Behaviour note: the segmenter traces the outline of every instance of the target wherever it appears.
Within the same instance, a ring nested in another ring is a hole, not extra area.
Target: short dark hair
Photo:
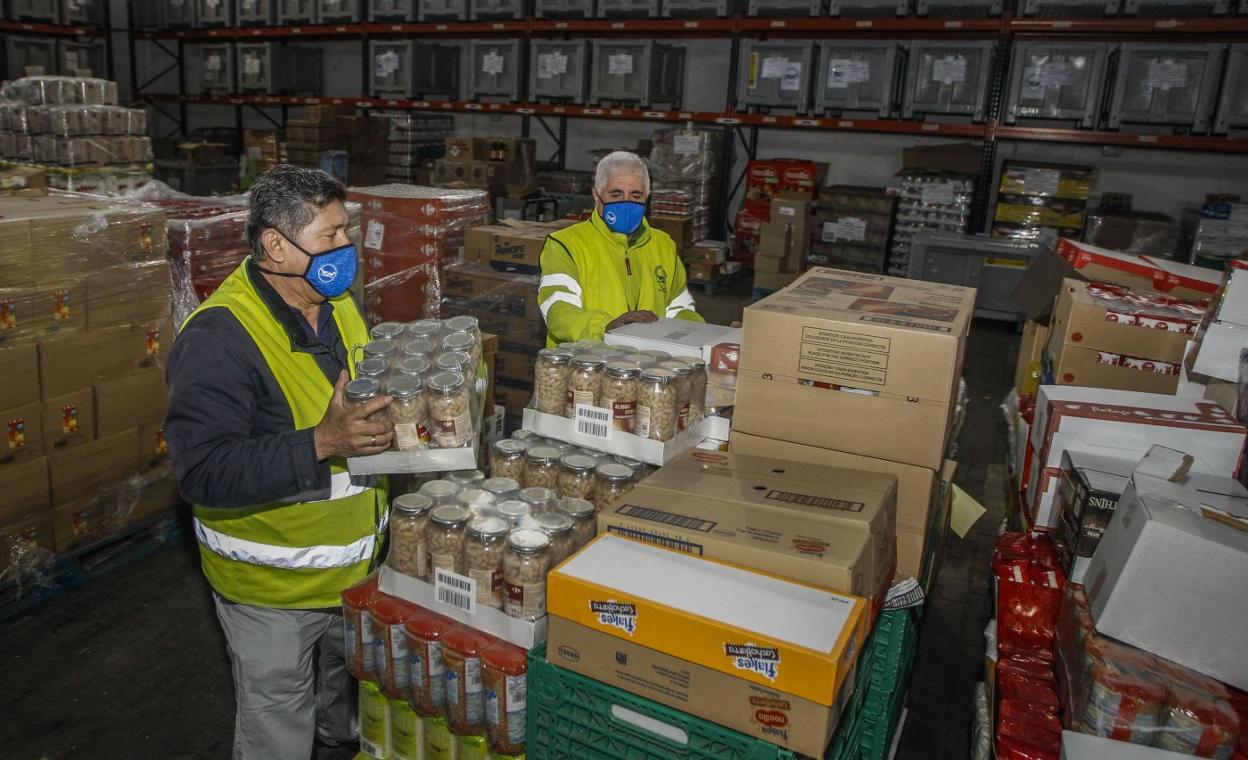
[[[346,193],[344,186],[337,179],[318,169],[298,167],[283,163],[260,176],[253,185],[250,191],[247,237],[249,252],[257,261],[265,257],[260,235],[265,229],[273,228],[292,240],[313,220],[318,212],[334,201],[345,201]]]

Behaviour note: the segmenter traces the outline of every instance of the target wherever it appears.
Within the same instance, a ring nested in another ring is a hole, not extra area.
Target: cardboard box
[[[651,323],[635,323],[616,328],[604,334],[604,341],[609,345],[620,345],[631,346],[642,350],[653,349],[665,351],[674,356],[699,356],[709,362],[711,352],[715,346],[723,343],[740,344],[742,332],[737,328],[676,319],[660,318]]]
[[[540,274],[540,259],[546,238],[550,233],[569,225],[571,221],[543,222],[525,222],[517,220],[506,220],[500,225],[510,228],[505,232],[494,233],[494,247],[490,257],[490,266],[499,271],[535,275]]]
[[[1027,319],[1023,325],[1023,331],[1015,373],[1014,386],[1020,395],[1034,395],[1036,385],[1042,368],[1044,351],[1049,339],[1049,327]]]
[[[1063,729],[1060,760],[1185,760],[1193,756],[1187,754],[1169,751],[1148,746]]]
[[[53,336],[86,328],[89,320],[86,277],[57,276],[35,286],[31,292],[31,312],[26,322],[31,334],[42,336]]]
[[[1027,476],[1027,510],[1034,529],[1048,530],[1056,527],[1053,507],[1063,452],[1069,449],[1096,451],[1106,456],[1138,460],[1155,444],[1185,451],[1197,459],[1196,466],[1214,473],[1238,473],[1248,430],[1214,402],[1165,395],[1057,385],[1042,385],[1039,389],[1029,445],[1031,453]]]
[[[0,347],[0,404],[0,408],[9,409],[40,401],[39,362],[39,353],[37,344],[30,343]]]
[[[692,216],[664,215],[652,215],[646,218],[651,228],[664,232],[671,237],[676,246],[678,252],[685,250],[694,242],[694,221]]]
[[[0,525],[10,524],[31,515],[43,512],[49,509],[51,504],[51,494],[48,473],[48,461],[46,457],[41,456],[14,463],[0,466]]]
[[[553,664],[628,692],[743,733],[813,757],[822,756],[837,724],[852,687],[852,679],[846,681],[836,705],[830,707],[674,657],[661,651],[608,635],[558,617],[550,617],[546,657]]]
[[[90,387],[43,401],[42,422],[43,426],[44,446],[49,453],[95,439],[96,435],[94,395]]]
[[[981,168],[983,149],[982,143],[960,143],[941,145],[922,145],[903,148],[902,155],[902,167],[907,170],[923,170],[946,171],[967,174],[978,174]]]
[[[1007,195],[1020,195],[1087,200],[1095,177],[1095,170],[1089,166],[1007,160],[1003,166],[998,187],[999,193]]]
[[[103,486],[120,480],[134,473],[138,455],[138,431],[134,427],[123,432],[99,438],[68,450],[52,453],[49,458],[52,493],[55,502],[60,503],[89,497]]]
[[[1089,292],[1089,283],[1067,278],[1062,284],[1053,315],[1051,345],[1066,344],[1133,357],[1177,364],[1183,361],[1190,334],[1177,329],[1158,329],[1152,326],[1142,326],[1126,322],[1134,315],[1114,313]]]
[[[1168,365],[1144,359],[1133,362],[1132,367],[1106,362],[1117,355],[1069,344],[1051,346],[1047,355],[1045,381],[1053,384],[1082,386],[1171,395],[1175,393],[1179,382],[1179,365]]]
[[[125,523],[131,525],[139,523],[179,507],[182,503],[178,493],[176,480],[169,469],[146,480],[133,507],[125,518]]]
[[[753,288],[771,292],[785,288],[794,283],[801,275],[798,273],[773,273],[755,270],[753,281]]]
[[[144,367],[157,366],[167,354],[173,339],[172,323],[168,321],[83,331],[43,341],[39,350],[41,387],[43,398],[56,397],[93,384],[97,379],[116,377]]]
[[[57,553],[64,553],[80,549],[102,540],[113,534],[124,525],[124,521],[118,493],[115,489],[108,489],[93,497],[86,497],[60,504],[51,513],[54,541]]]
[[[896,479],[888,475],[737,454],[695,450],[673,460],[599,514],[599,532],[616,534],[844,593],[872,599],[886,590],[893,574],[896,521]]]
[[[735,677],[831,707],[837,704],[842,684],[851,677],[868,629],[865,600],[786,581],[765,574],[612,536],[600,536],[548,575],[547,614]]]
[[[169,462],[169,457],[167,445],[164,433],[164,425],[162,421],[141,425],[138,429],[138,468],[143,471],[150,471],[165,465]]]
[[[1209,494],[1136,472],[1106,530],[1088,568],[1085,588],[1096,631],[1186,666],[1240,689],[1248,689],[1248,608],[1248,534],[1248,501],[1238,483],[1226,479],[1222,498],[1209,499]]]
[[[25,550],[31,547],[37,547],[50,552],[55,550],[54,532],[51,514],[39,514],[4,525],[0,525],[0,575],[11,577],[9,571],[14,559],[13,551],[17,549]],[[29,562],[29,555],[23,550],[23,562]],[[30,569],[24,565],[22,569]]]
[[[3,436],[0,440],[0,466],[8,465],[13,463],[44,455],[44,435],[42,411],[42,405],[37,402],[13,409],[0,411],[0,425]]]
[[[1158,293],[1189,301],[1207,299],[1216,294],[1221,278],[1216,271],[1151,256],[1137,256],[1104,249],[1067,238],[1058,241],[1056,253],[1086,279],[1120,285],[1143,292]]]
[[[760,225],[759,233],[758,252],[759,257],[768,256],[788,261],[795,253],[794,229],[792,225],[781,222],[765,222]]]
[[[168,394],[162,370],[158,366],[138,370],[117,379],[96,383],[94,387],[97,421],[97,435],[103,437],[144,425],[163,423],[167,408]]]
[[[943,461],[966,335],[974,305],[975,289],[815,267],[784,290],[746,308],[733,428],[758,436],[937,469]]]
[[[476,160],[485,161],[489,159],[488,141],[483,138],[446,137],[445,150],[446,159],[450,161],[471,161]]]
[[[467,228],[464,232],[464,254],[465,262],[469,264],[479,264],[483,266],[488,266],[493,254],[495,234],[508,232],[511,228],[501,224],[492,224]]]
[[[794,279],[800,273],[790,261],[790,256],[781,257],[761,253],[755,257],[754,266],[756,274],[762,273],[766,276],[783,274],[792,275]]]
[[[713,282],[717,280],[723,272],[723,265],[707,261],[695,261],[687,264],[686,271],[686,276],[689,281],[700,282]]]
[[[687,264],[695,262],[705,262],[715,264],[724,264],[727,260],[727,247],[722,243],[715,241],[702,241],[691,246],[683,252],[682,257]]]
[[[809,198],[788,196],[783,195],[773,199],[771,206],[771,223],[783,223],[791,225],[795,228],[804,231],[808,228],[812,204]]]
[[[505,408],[507,414],[512,415],[522,414],[531,399],[532,393],[531,383],[525,387],[519,387],[500,380],[494,386],[494,400]]]
[[[1053,538],[1059,557],[1070,581],[1082,584],[1087,567],[1139,460],[1116,459],[1089,452],[1068,450],[1063,453],[1061,472],[1056,494],[1057,525]]]
[[[170,318],[171,310],[170,277],[168,263],[159,261],[105,268],[88,276],[86,289],[87,325],[91,329],[136,323],[148,323]]]
[[[1180,235],[1180,223],[1169,216],[1161,213],[1151,212],[1093,209],[1088,212],[1086,225],[1082,237],[1084,241],[1098,247],[1131,254],[1157,256],[1164,258],[1172,257],[1178,248]]]
[[[498,377],[524,382],[531,382],[534,377],[536,358],[536,352],[519,352],[508,350],[500,350],[496,356],[495,370]]]

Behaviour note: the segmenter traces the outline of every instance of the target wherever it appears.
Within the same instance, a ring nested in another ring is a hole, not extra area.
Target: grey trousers
[[[316,738],[333,745],[356,740],[356,691],[344,659],[342,614],[331,611],[284,610],[231,603],[214,594],[217,615],[229,645],[237,708],[233,760],[309,760]]]

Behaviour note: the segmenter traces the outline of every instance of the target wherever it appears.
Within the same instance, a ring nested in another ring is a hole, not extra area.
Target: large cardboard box
[[[489,150],[488,141],[484,138],[446,137],[445,148],[445,154],[448,161],[485,161],[489,159]]]
[[[168,394],[163,374],[159,367],[148,367],[115,379],[96,383],[94,387],[97,425],[97,435],[103,437],[136,427],[163,422],[167,408]]]
[[[937,145],[920,145],[904,148],[902,152],[902,167],[908,170],[927,170],[956,172],[966,174],[976,174],[980,171],[984,146],[979,143],[958,143]]]
[[[1029,444],[1030,456],[1026,491],[1028,515],[1035,529],[1048,530],[1057,527],[1053,508],[1063,453],[1068,449],[1092,451],[1117,458],[1139,460],[1154,443],[1187,452],[1196,458],[1195,468],[1212,473],[1238,473],[1248,430],[1218,405],[1208,401],[1164,395],[1072,386],[1042,385],[1039,390]]]
[[[0,466],[6,465],[44,455],[44,435],[42,405],[37,402],[13,409],[0,411],[0,425],[2,429],[3,437],[0,441]]]
[[[851,678],[869,626],[865,600],[783,580],[754,571],[609,535],[599,537],[548,575],[548,614],[710,669],[802,698],[830,708],[837,704],[842,685]]]
[[[754,435],[937,469],[943,461],[967,332],[975,301],[975,289],[815,267],[784,290],[750,306],[745,311],[733,428]]]
[[[552,664],[631,693],[740,732],[813,757],[823,755],[852,689],[852,678],[845,682],[835,705],[825,706],[762,684],[753,683],[621,638],[614,637],[553,615],[549,620],[547,658]]]
[[[0,525],[15,522],[30,515],[47,511],[51,504],[50,486],[48,476],[48,461],[46,457],[40,456],[0,467]]]
[[[738,454],[694,450],[670,462],[599,514],[599,530],[730,563],[844,593],[873,598],[887,591],[895,561],[896,479],[888,475]]]
[[[464,232],[464,255],[466,263],[489,266],[494,247],[494,234],[508,232],[511,228],[501,224],[492,224],[467,228]]]
[[[153,470],[165,465],[169,462],[169,455],[164,433],[164,424],[162,419],[161,421],[142,425],[138,428],[138,466],[140,470],[145,471]]]
[[[1065,279],[1058,297],[1052,319],[1051,347],[1062,344],[1138,358],[1177,364],[1183,361],[1190,333],[1180,321],[1163,319],[1160,315],[1148,319],[1147,324],[1136,324],[1132,314],[1115,312],[1094,296],[1089,283],[1071,279]],[[1200,315],[1193,313],[1188,321],[1197,321]]]
[[[43,398],[59,396],[93,384],[97,379],[118,377],[140,368],[157,366],[172,345],[173,337],[172,323],[167,321],[82,331],[42,342],[39,349],[41,386]]]
[[[1179,365],[1154,361],[1150,359],[1135,359],[1070,343],[1060,344],[1052,343],[1048,350],[1045,380],[1053,384],[1091,387],[1170,395],[1175,393],[1180,380]]]
[[[89,387],[43,401],[42,421],[44,434],[44,447],[49,453],[93,440],[96,436],[95,407],[92,389]]]
[[[26,550],[34,546],[50,552],[55,551],[54,533],[52,517],[49,513],[35,515],[18,520],[6,525],[0,524],[0,576],[11,577],[10,568],[16,557],[15,552],[20,550],[22,561],[29,562],[29,556]],[[24,565],[20,569],[25,570],[30,569]]]
[[[1108,457],[1090,452],[1067,450],[1063,455],[1060,478],[1058,482],[1055,505],[1057,527],[1053,534],[1053,541],[1069,581],[1083,583],[1087,567],[1139,460],[1127,460]]]
[[[517,220],[507,220],[501,225],[510,228],[505,232],[495,232],[494,237],[494,245],[490,258],[490,266],[498,271],[535,275],[540,274],[540,259],[546,238],[549,234],[572,223],[567,221],[547,222],[525,222]]]
[[[37,343],[32,343],[9,346],[0,346],[0,408],[9,409],[40,401],[39,371],[39,356]]]
[[[769,291],[777,291],[794,283],[801,275],[795,272],[787,273],[778,273],[756,270],[754,274],[753,283],[753,288],[757,290]]]
[[[692,216],[676,215],[656,215],[649,216],[647,220],[651,228],[659,230],[669,235],[675,244],[678,252],[683,251],[694,243],[694,221]]]
[[[83,548],[115,534],[125,523],[124,506],[116,489],[108,489],[94,496],[86,496],[65,502],[58,501],[58,505],[51,513],[55,546],[58,553],[64,553]]]
[[[148,323],[168,319],[171,314],[170,276],[168,262],[158,261],[124,265],[103,269],[88,276],[86,289],[87,323],[88,328],[108,327],[133,323]]]
[[[1226,480],[1222,496],[1136,473],[1114,514],[1089,565],[1085,587],[1091,614],[1098,632],[1143,649],[1241,689],[1248,687],[1248,585],[1242,581],[1248,574],[1248,503],[1238,482]]]
[[[1058,243],[1056,253],[1086,279],[1120,285],[1143,292],[1158,293],[1189,301],[1196,301],[1209,298],[1217,292],[1221,277],[1216,271],[1151,256],[1140,256],[1109,250],[1063,237]]]
[[[1014,386],[1020,395],[1030,395],[1024,392],[1030,390],[1034,395],[1034,387],[1030,380],[1033,372],[1040,374],[1043,361],[1043,354],[1049,338],[1049,327],[1028,319],[1023,326],[1023,331],[1015,373]]]
[[[132,428],[119,433],[99,438],[68,450],[53,453],[49,458],[52,494],[57,504],[89,497],[99,490],[101,486],[118,481],[134,473],[138,456],[138,429]]]

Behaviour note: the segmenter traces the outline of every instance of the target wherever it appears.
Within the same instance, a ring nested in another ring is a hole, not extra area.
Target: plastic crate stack
[[[444,156],[446,138],[454,136],[454,117],[450,116],[408,114],[385,114],[390,122],[390,141],[386,180],[391,183],[420,184],[430,184],[432,180],[430,170],[433,161]]]
[[[693,221],[692,243],[710,237],[711,208],[717,193],[721,171],[722,135],[720,131],[683,128],[659,129],[653,136],[653,148],[648,160],[652,186],[651,201],[651,212],[659,215],[691,217]]]
[[[348,199],[361,204],[364,307],[369,323],[388,321],[404,322],[439,316],[442,292],[442,267],[463,258],[464,229],[487,223],[489,214],[488,196],[484,191],[447,189],[401,184],[387,184],[368,188],[351,188]]]
[[[33,76],[10,82],[0,93],[0,158],[43,166],[52,188],[102,194],[122,194],[145,184],[151,177],[152,144],[146,135],[147,121],[145,110],[118,107],[116,82],[90,77]]]
[[[899,721],[907,683],[917,649],[918,627],[914,611],[907,608],[882,612],[865,646],[856,677],[855,693],[843,714],[829,751],[826,756],[830,760],[884,760],[887,756]]]
[[[916,233],[923,231],[963,232],[969,220],[973,200],[974,178],[968,175],[923,171],[903,171],[897,175],[899,179],[898,201],[887,273],[892,276],[904,277],[908,275],[911,243]]]

